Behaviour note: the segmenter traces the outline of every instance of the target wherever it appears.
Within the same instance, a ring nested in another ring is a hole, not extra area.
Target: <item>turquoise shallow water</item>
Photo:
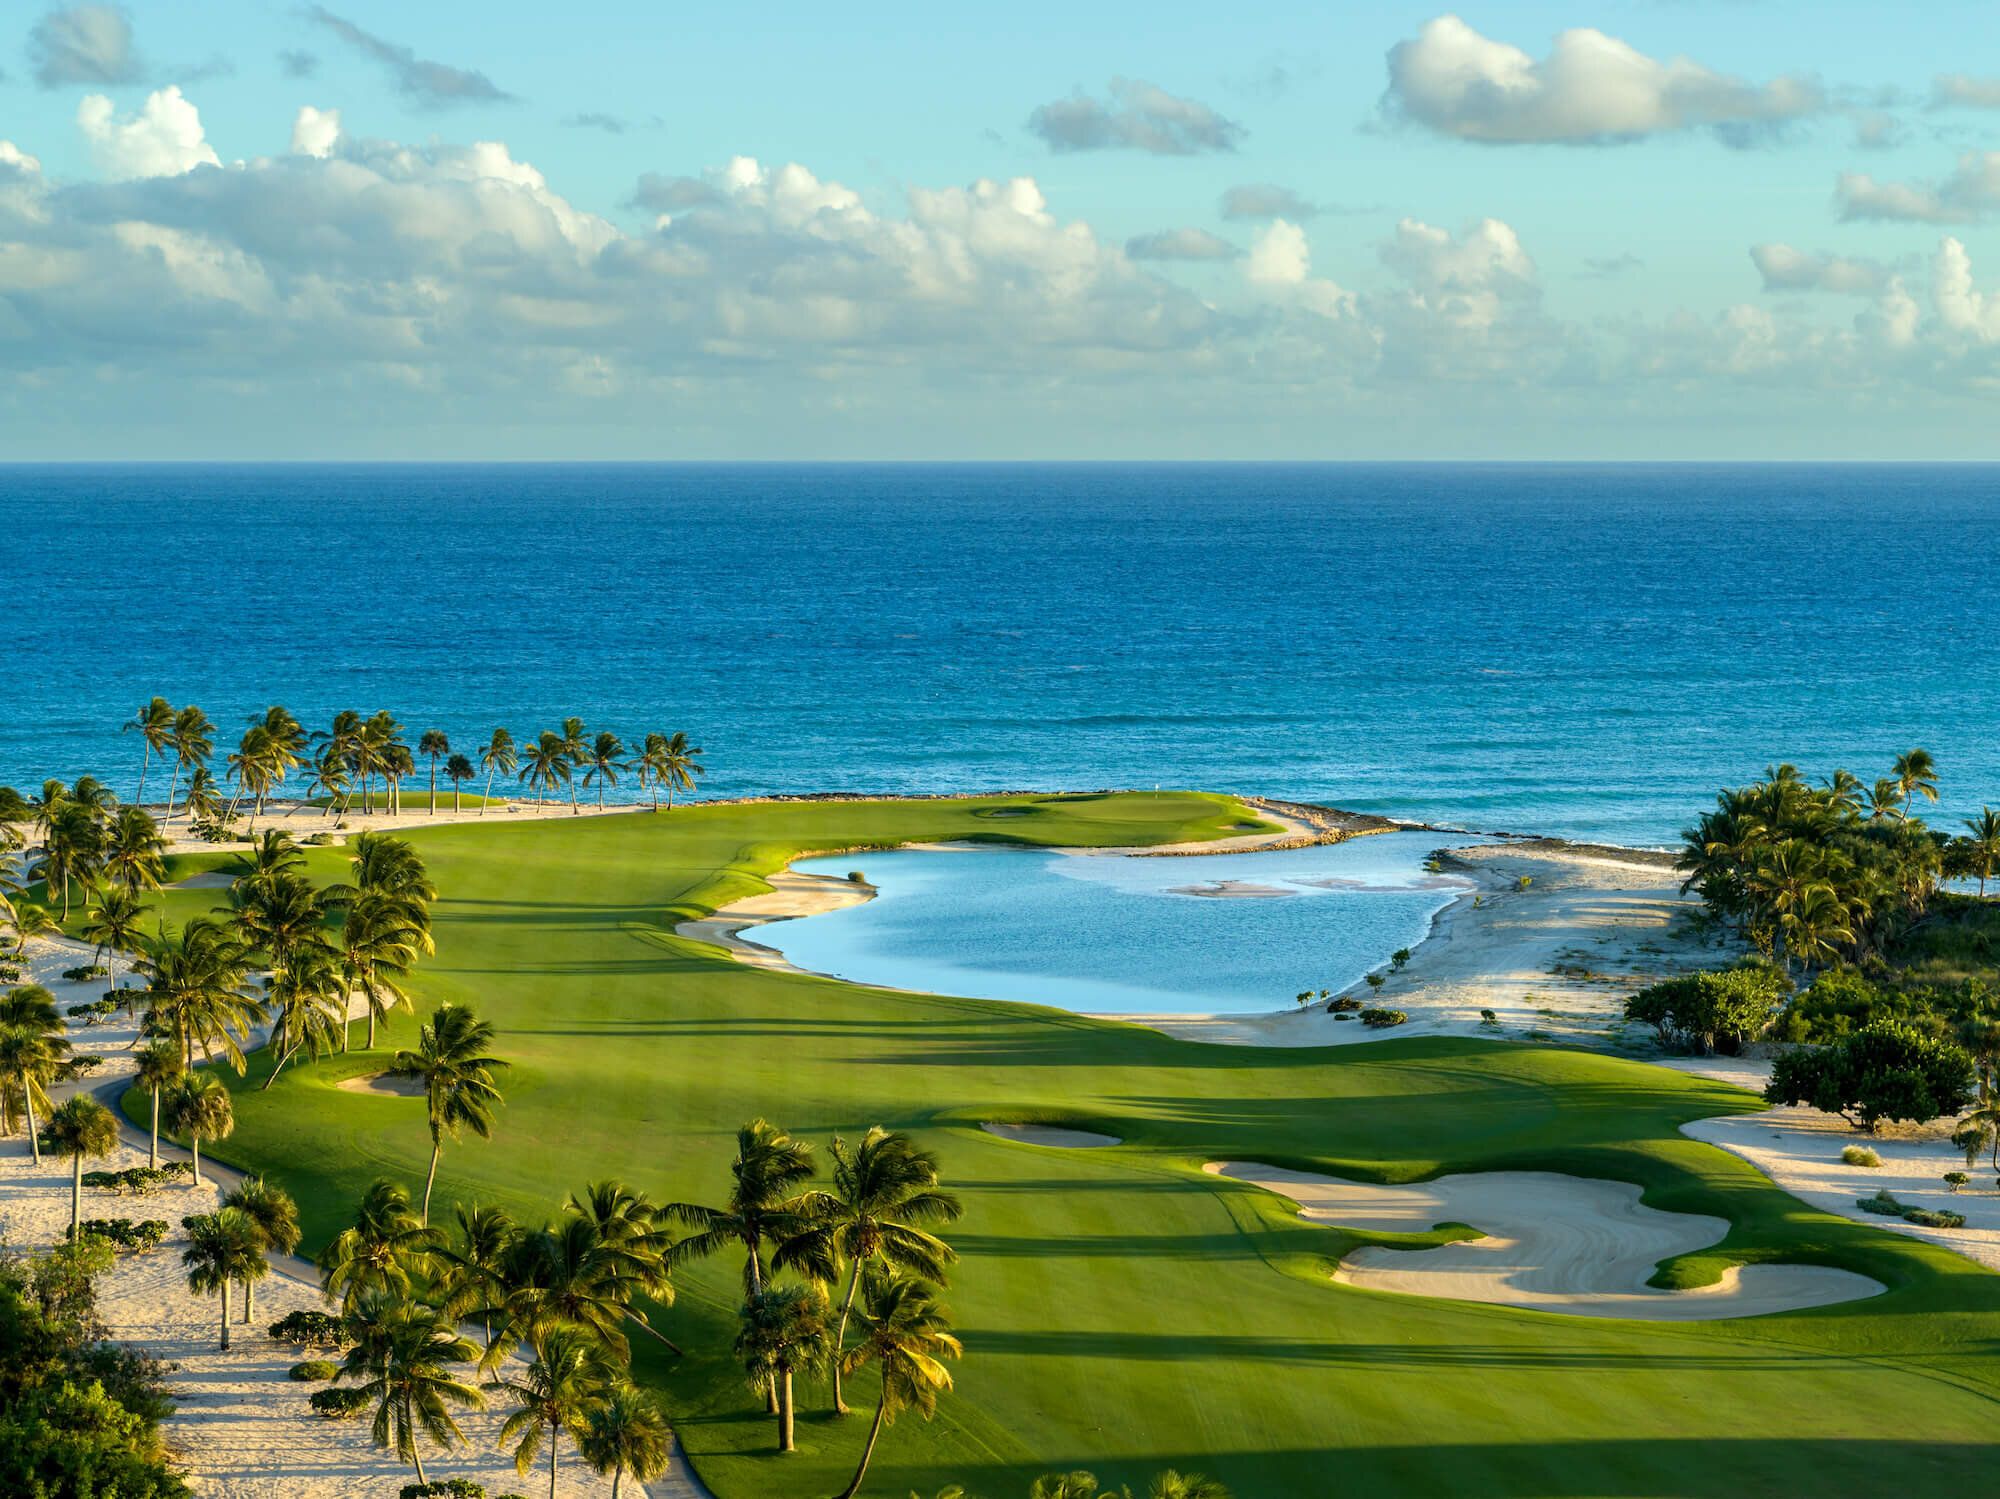
[[[12,670],[0,715],[0,779],[24,786],[90,771],[128,792],[139,773],[138,743],[117,729],[153,693],[202,704],[228,737],[273,700],[317,728],[336,710],[391,708],[413,732],[437,726],[463,747],[503,724],[521,737],[573,713],[626,736],[685,727],[709,750],[711,794],[1181,785],[1255,791],[1431,820],[1654,844],[1671,840],[1715,791],[1783,758],[1875,776],[1912,743],[1936,753],[1952,818],[2000,800],[2000,633],[1989,620],[2000,563],[2000,481],[1991,467],[1743,466],[739,466],[0,468],[0,520],[25,560],[0,632]]]
[[[1392,834],[1295,851],[1186,857],[1089,856],[1016,850],[910,850],[805,860],[795,869],[839,877],[859,868],[881,893],[863,906],[759,927],[753,936],[802,967],[867,983],[1108,1013],[1266,1011],[1289,1006],[1301,988],[1342,988],[1427,933],[1432,916],[1466,887],[1463,882],[1425,874],[1421,863],[1440,842],[1435,834]],[[1184,893],[1219,881],[1280,893],[1232,898]]]

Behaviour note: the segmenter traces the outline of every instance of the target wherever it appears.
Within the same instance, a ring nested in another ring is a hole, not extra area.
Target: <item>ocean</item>
[[[1307,799],[1410,818],[1646,844],[1668,843],[1717,790],[1789,758],[1817,777],[1843,765],[1870,781],[1913,744],[1936,755],[1949,819],[2000,800],[2000,469],[1971,466],[750,466],[2,467],[0,501],[16,582],[3,630],[11,669],[0,711],[0,779],[25,787],[89,771],[128,792],[139,774],[139,741],[119,728],[153,693],[201,705],[231,739],[250,713],[282,701],[312,728],[340,709],[391,709],[415,733],[435,726],[469,749],[499,724],[523,738],[571,713],[628,737],[683,728],[707,751],[706,794],[1194,786]]]

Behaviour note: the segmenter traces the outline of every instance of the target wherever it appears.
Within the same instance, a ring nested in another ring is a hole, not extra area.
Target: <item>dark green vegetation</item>
[[[224,1155],[281,1179],[297,1196],[309,1252],[350,1224],[369,1183],[386,1174],[419,1195],[433,1145],[423,1100],[338,1090],[337,1080],[385,1070],[437,1003],[463,1002],[497,1027],[495,1050],[510,1061],[491,1141],[467,1135],[442,1156],[436,1213],[477,1200],[540,1223],[582,1182],[615,1175],[659,1201],[721,1203],[739,1125],[766,1114],[821,1150],[881,1123],[935,1151],[964,1215],[943,1232],[958,1253],[947,1298],[965,1351],[934,1422],[907,1417],[884,1431],[864,1493],[894,1496],[956,1482],[989,1499],[1020,1493],[1048,1469],[1086,1469],[1140,1491],[1161,1468],[1208,1472],[1243,1496],[1303,1493],[1604,1495],[1877,1494],[1918,1482],[1976,1492],[1991,1471],[1994,1397],[2000,1394],[2000,1279],[1941,1249],[1807,1209],[1734,1157],[1679,1136],[1681,1121],[1756,1106],[1737,1089],[1616,1058],[1463,1039],[1403,1039],[1329,1050],[1216,1048],[1028,1006],[892,993],[755,968],[673,934],[674,923],[765,888],[763,878],[800,852],[985,836],[1030,843],[1125,844],[1222,835],[1245,814],[1219,797],[1146,796],[707,806],[600,819],[428,829],[410,834],[436,886],[435,949],[408,981],[419,1016],[389,1015],[375,1049],[294,1062],[263,1092],[273,1057],[253,1053]],[[1706,1284],[1729,1263],[1783,1259],[1848,1267],[1885,1283],[1885,1296],[1797,1315],[1674,1326],[1560,1317],[1352,1290],[1328,1283],[1333,1260],[1362,1237],[1305,1223],[1279,1198],[1200,1169],[1232,1158],[1402,1182],[1449,1170],[1543,1168],[1637,1182],[1653,1206],[1728,1218],[1727,1240],[1666,1267],[1670,1284]],[[736,1356],[743,1259],[721,1255],[676,1267],[677,1301],[648,1315],[687,1355],[632,1337],[635,1366],[663,1397],[704,1478],[726,1499],[825,1499],[850,1481],[876,1402],[872,1368],[846,1381],[854,1416],[835,1418],[824,1381],[798,1377],[797,1453],[776,1457],[774,1423]],[[1119,1148],[1069,1152],[1007,1143],[977,1130],[980,1120],[1073,1124],[1121,1136]],[[345,850],[308,851],[315,881],[345,879]],[[177,918],[225,892],[171,891]],[[150,1099],[135,1091],[125,1107],[144,1126]]]
[[[95,1309],[94,1280],[112,1265],[109,1245],[88,1239],[36,1259],[0,1261],[0,1493],[24,1496],[103,1495],[126,1499],[181,1499],[190,1492],[169,1463],[158,1425],[172,1410],[158,1365],[105,1343]]]

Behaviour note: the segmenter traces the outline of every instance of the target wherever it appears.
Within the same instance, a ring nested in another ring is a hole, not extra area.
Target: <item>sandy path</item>
[[[1421,1035],[1463,1035],[1607,1045],[1621,1036],[1623,1001],[1636,989],[1664,977],[1723,961],[1728,955],[1689,934],[1680,919],[1700,906],[1679,893],[1679,875],[1657,857],[1537,841],[1456,849],[1445,867],[1476,885],[1442,911],[1402,972],[1388,975],[1378,992],[1359,985],[1347,992],[1368,1004],[1402,1010],[1411,1018],[1402,1026],[1376,1031],[1316,1007],[1259,1014],[1117,1016],[1184,1039],[1234,1045],[1317,1046]]]
[[[1092,1131],[1052,1126],[1012,1124],[997,1122],[985,1122],[979,1127],[986,1132],[1010,1141],[1057,1148],[1093,1149],[1122,1144],[1120,1137]]]
[[[1418,1185],[1392,1186],[1355,1182],[1252,1163],[1212,1163],[1205,1169],[1256,1185],[1292,1200],[1308,1219],[1376,1232],[1421,1233],[1443,1223],[1469,1223],[1487,1237],[1418,1251],[1366,1246],[1348,1254],[1335,1278],[1358,1287],[1588,1316],[1658,1320],[1715,1320],[1797,1310],[1872,1296],[1885,1289],[1874,1280],[1842,1270],[1804,1265],[1756,1265],[1731,1269],[1714,1286],[1684,1291],[1660,1290],[1644,1284],[1662,1260],[1718,1243],[1729,1231],[1726,1220],[1647,1208],[1633,1184],[1539,1172],[1496,1172],[1446,1176]]]

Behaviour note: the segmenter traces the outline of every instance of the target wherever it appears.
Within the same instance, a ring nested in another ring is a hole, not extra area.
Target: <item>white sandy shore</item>
[[[1445,1223],[1469,1223],[1487,1236],[1428,1249],[1359,1248],[1344,1258],[1334,1278],[1359,1287],[1585,1316],[1682,1321],[1726,1319],[1797,1310],[1878,1295],[1885,1287],[1867,1277],[1827,1267],[1779,1264],[1731,1268],[1712,1287],[1663,1291],[1645,1284],[1663,1260],[1721,1242],[1730,1227],[1724,1219],[1660,1211],[1642,1204],[1637,1185],[1551,1173],[1510,1171],[1446,1176],[1415,1185],[1391,1186],[1356,1182],[1253,1163],[1211,1163],[1206,1170],[1253,1184],[1292,1200],[1308,1219],[1372,1232],[1421,1233]]]
[[[163,1220],[171,1225],[164,1244],[147,1254],[121,1256],[99,1287],[99,1313],[114,1341],[166,1361],[177,1411],[162,1430],[198,1494],[225,1499],[345,1499],[358,1494],[392,1493],[415,1475],[370,1441],[368,1420],[329,1421],[312,1414],[306,1400],[319,1385],[290,1381],[287,1369],[309,1355],[272,1341],[263,1329],[290,1310],[325,1309],[312,1268],[291,1257],[279,1257],[256,1293],[254,1321],[232,1327],[232,1350],[218,1351],[218,1299],[189,1293],[180,1256],[187,1240],[181,1217],[215,1210],[223,1182],[238,1178],[203,1157],[204,1186],[175,1185],[142,1197],[85,1189],[84,1216]],[[70,1170],[52,1157],[35,1166],[23,1137],[0,1138],[0,1241],[13,1252],[41,1251],[61,1239],[69,1220]],[[547,1492],[545,1470],[522,1480],[496,1445],[505,1411],[497,1406],[460,1417],[468,1443],[451,1455],[425,1453],[427,1476],[472,1478],[493,1492]],[[72,1021],[69,1035],[78,1053],[104,1059],[91,1078],[54,1090],[58,1100],[77,1091],[94,1092],[111,1107],[131,1070],[136,1027],[123,1016],[88,1029]],[[71,983],[60,972],[91,961],[89,946],[66,939],[36,939],[29,944],[30,979],[50,987],[61,1009],[101,997],[105,982]],[[558,1493],[564,1499],[592,1499],[609,1493],[610,1483],[591,1474],[569,1451]],[[121,1122],[122,1146],[88,1169],[118,1170],[146,1164],[145,1136]],[[684,1469],[648,1487],[628,1483],[625,1490],[664,1499],[701,1495]],[[186,1152],[162,1142],[163,1159],[186,1159]]]

